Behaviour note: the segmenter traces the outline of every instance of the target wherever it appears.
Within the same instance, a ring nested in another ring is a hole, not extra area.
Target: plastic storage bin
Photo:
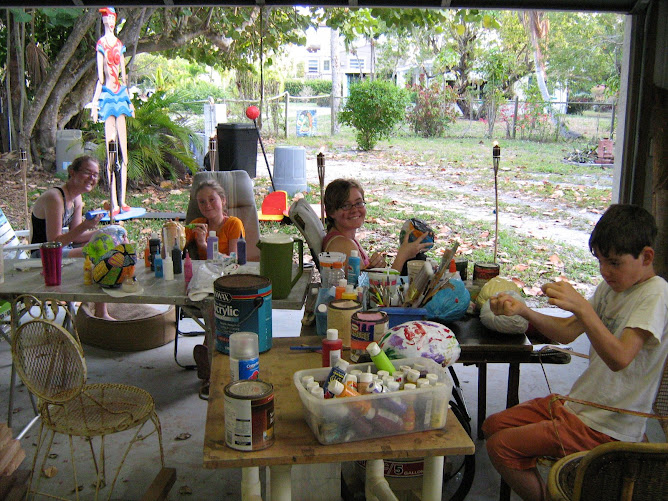
[[[255,178],[256,174],[258,136],[254,124],[236,123],[225,123],[217,125],[217,145],[220,171],[245,170],[251,178]]]
[[[387,313],[390,328],[403,323],[416,320],[424,320],[428,319],[428,311],[424,308],[393,307],[380,307],[379,310]]]
[[[394,366],[408,365],[412,366],[417,362],[423,364],[428,372],[437,374],[441,385],[389,393],[366,394],[361,396],[325,399],[320,399],[309,393],[302,383],[303,376],[312,376],[322,386],[331,369],[323,368],[297,371],[292,377],[303,405],[305,419],[318,441],[324,445],[363,440],[443,428],[446,422],[449,401],[451,397],[453,384],[449,376],[442,367],[431,359],[423,358],[405,358],[391,361]],[[377,370],[373,363],[349,365],[347,373],[357,368],[365,372],[369,366],[374,374]],[[384,419],[374,419],[377,415]]]
[[[67,173],[68,166],[79,156],[83,155],[84,151],[82,137],[82,131],[78,129],[65,129],[56,131],[56,173]]]

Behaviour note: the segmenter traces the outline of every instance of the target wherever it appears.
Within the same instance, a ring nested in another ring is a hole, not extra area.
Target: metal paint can
[[[220,277],[214,281],[214,301],[215,333],[216,337],[215,346],[218,351],[229,355],[229,336],[236,332],[244,331],[257,333],[260,354],[267,351],[272,347],[272,286],[270,280],[262,276],[247,274],[237,274]]]
[[[354,313],[351,318],[351,342],[350,347],[354,350],[365,350],[368,345],[372,342],[379,342],[389,328],[388,314],[383,311],[359,311]]]
[[[274,393],[273,384],[259,380],[242,380],[228,383],[224,390],[224,409],[226,445],[233,449],[244,451],[256,451],[270,447],[274,442]]]
[[[455,263],[457,271],[459,271],[462,282],[463,280],[465,283],[468,277],[468,259],[462,258],[456,258]]]
[[[499,275],[500,269],[499,264],[495,263],[475,263],[473,273],[473,280],[482,280],[487,281]]]

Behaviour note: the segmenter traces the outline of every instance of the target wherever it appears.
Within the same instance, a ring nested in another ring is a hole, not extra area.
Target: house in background
[[[310,79],[322,79],[331,80],[332,73],[331,42],[331,28],[321,24],[317,29],[309,28],[306,33],[307,42],[305,46],[299,46],[293,45],[288,48],[288,55],[297,71],[296,77]],[[336,45],[340,63],[340,70],[342,77],[343,96],[347,96],[350,84],[355,82],[366,76],[370,75],[375,65],[375,61],[372,57],[372,49],[367,40],[362,39],[356,40],[350,50],[346,50],[343,40],[340,36]]]

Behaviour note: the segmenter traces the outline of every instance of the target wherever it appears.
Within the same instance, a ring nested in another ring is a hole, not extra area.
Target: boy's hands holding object
[[[568,282],[564,281],[554,282],[544,284],[541,288],[545,295],[548,296],[548,303],[570,312],[580,318],[587,310],[591,310],[591,306],[588,300],[581,294]]]
[[[520,315],[526,318],[524,313],[529,309],[525,303],[505,292],[502,292],[497,295],[490,298],[490,310],[496,315],[502,315],[509,316]]]

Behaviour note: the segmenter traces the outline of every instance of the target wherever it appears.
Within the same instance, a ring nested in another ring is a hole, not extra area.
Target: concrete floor
[[[85,346],[89,382],[119,382],[141,386],[154,396],[162,426],[166,465],[177,469],[177,480],[169,495],[169,500],[236,500],[241,498],[239,469],[207,470],[202,467],[202,452],[207,403],[198,398],[199,382],[194,371],[186,371],[177,366],[173,359],[173,342],[155,349],[131,353],[116,352]],[[158,470],[157,440],[152,436],[132,448],[111,499],[138,500]],[[293,498],[297,500],[340,500],[339,470],[331,465],[323,465],[315,468],[300,466],[294,467],[292,476]],[[475,481],[467,499],[485,501],[498,499],[498,477],[489,463],[483,441],[476,439],[476,470]],[[68,496],[73,492],[67,441],[61,437],[54,446],[55,454],[48,464],[58,467],[58,473],[52,478],[42,480],[42,487]],[[504,408],[508,365],[491,363],[488,370],[488,414]],[[575,357],[569,365],[546,365],[545,369],[553,391],[565,393],[585,366],[586,360]],[[520,401],[546,394],[548,390],[540,365],[523,365],[521,375]],[[455,364],[473,422],[471,428],[476,429],[477,369],[473,367]],[[302,312],[274,311],[273,322],[274,336],[298,336]],[[11,361],[9,345],[0,342],[0,408],[5,414],[8,402]],[[32,419],[33,413],[25,387],[20,385],[16,396],[13,423],[14,436]],[[202,337],[179,338],[179,359],[191,363],[193,345],[202,341]],[[28,456],[21,467],[29,470],[38,428],[38,424],[23,437],[22,444]],[[80,494],[83,499],[92,499],[91,477],[80,471],[79,482],[83,489]],[[572,345],[578,352],[588,351],[588,342],[584,338]],[[118,440],[108,440],[108,457],[114,459],[114,450]],[[86,453],[86,464],[90,463],[86,444],[80,441],[77,446],[81,454]],[[261,468],[261,479],[265,479],[265,472]]]

